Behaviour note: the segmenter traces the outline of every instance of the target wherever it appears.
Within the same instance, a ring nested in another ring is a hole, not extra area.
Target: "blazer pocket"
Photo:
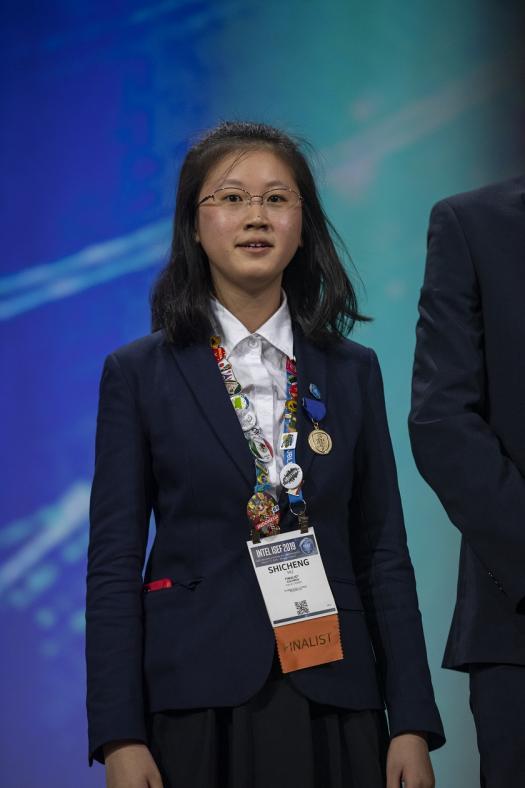
[[[183,583],[172,581],[170,585],[167,584],[163,585],[159,584],[149,589],[145,587],[150,584],[145,584],[143,594],[143,599],[145,606],[158,603],[153,600],[170,599],[181,597],[187,599],[193,598],[194,593],[202,581],[202,578],[197,578]]]
[[[363,611],[363,606],[357,585],[353,581],[340,578],[329,577],[328,580],[338,609],[342,609],[359,611]]]

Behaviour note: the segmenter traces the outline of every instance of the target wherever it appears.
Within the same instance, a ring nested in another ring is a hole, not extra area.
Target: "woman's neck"
[[[215,295],[218,301],[227,309],[252,333],[256,332],[279,308],[281,301],[281,285],[280,281],[271,287],[257,293],[249,293],[241,289],[218,287],[215,283]]]

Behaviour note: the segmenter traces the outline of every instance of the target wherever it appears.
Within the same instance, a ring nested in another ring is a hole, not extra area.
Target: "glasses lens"
[[[249,204],[250,199],[250,195],[242,189],[234,188],[223,188],[219,189],[214,192],[214,202],[222,207],[235,209]]]
[[[293,191],[286,189],[273,189],[266,192],[263,196],[263,201],[265,206],[272,209],[288,209],[297,206],[300,201],[299,195]]]
[[[251,200],[255,202],[262,202],[265,207],[269,209],[278,209],[282,210],[297,207],[300,203],[300,198],[298,194],[292,190],[280,188],[270,190],[261,195],[254,195],[253,197],[246,191],[239,188],[229,187],[225,187],[216,190],[213,194],[213,200],[215,204],[229,210],[235,210],[249,205]]]

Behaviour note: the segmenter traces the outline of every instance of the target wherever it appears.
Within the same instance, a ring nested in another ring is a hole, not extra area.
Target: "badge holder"
[[[297,517],[300,533],[304,535],[309,532],[309,519],[306,513],[306,502],[302,499],[301,501],[295,502],[290,505],[290,510],[293,515]],[[295,507],[302,504],[302,507],[300,511],[296,511]]]
[[[313,526],[307,535],[301,534],[300,529],[265,538],[261,545],[254,545],[248,541],[247,546],[274,633],[281,670],[286,673],[344,659],[337,607],[325,571]],[[305,512],[296,509],[296,516],[303,518],[303,526],[308,525]]]
[[[298,521],[299,527],[301,534],[305,534],[308,533],[309,529],[309,520],[307,515],[303,513],[303,514],[298,515]]]

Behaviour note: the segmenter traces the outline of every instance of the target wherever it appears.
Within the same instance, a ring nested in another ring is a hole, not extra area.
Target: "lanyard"
[[[280,479],[287,492],[291,513],[298,517],[301,532],[308,530],[308,520],[306,514],[306,502],[303,495],[302,486],[304,480],[302,468],[296,462],[296,447],[298,435],[296,426],[297,422],[298,391],[297,376],[295,360],[287,358],[286,362],[287,380],[287,398],[285,407],[284,426],[280,447],[283,453],[283,467],[280,474]]]
[[[215,335],[210,338],[210,346],[217,362],[219,369],[250,450],[254,458],[256,477],[254,492],[248,501],[246,511],[252,527],[252,541],[259,541],[261,535],[266,536],[279,533],[280,512],[278,503],[270,492],[271,486],[269,479],[268,466],[273,457],[272,444],[265,438],[258,421],[255,409],[236,378],[232,365],[226,358],[226,352],[221,343],[221,336]],[[295,361],[287,356],[286,363],[287,390],[284,417],[284,429],[281,439],[280,448],[283,452],[284,466],[280,475],[281,482],[287,491],[292,513],[299,518],[300,530],[307,530],[308,524],[305,512],[307,506],[302,493],[303,471],[295,461],[297,437],[297,419],[298,393]]]

